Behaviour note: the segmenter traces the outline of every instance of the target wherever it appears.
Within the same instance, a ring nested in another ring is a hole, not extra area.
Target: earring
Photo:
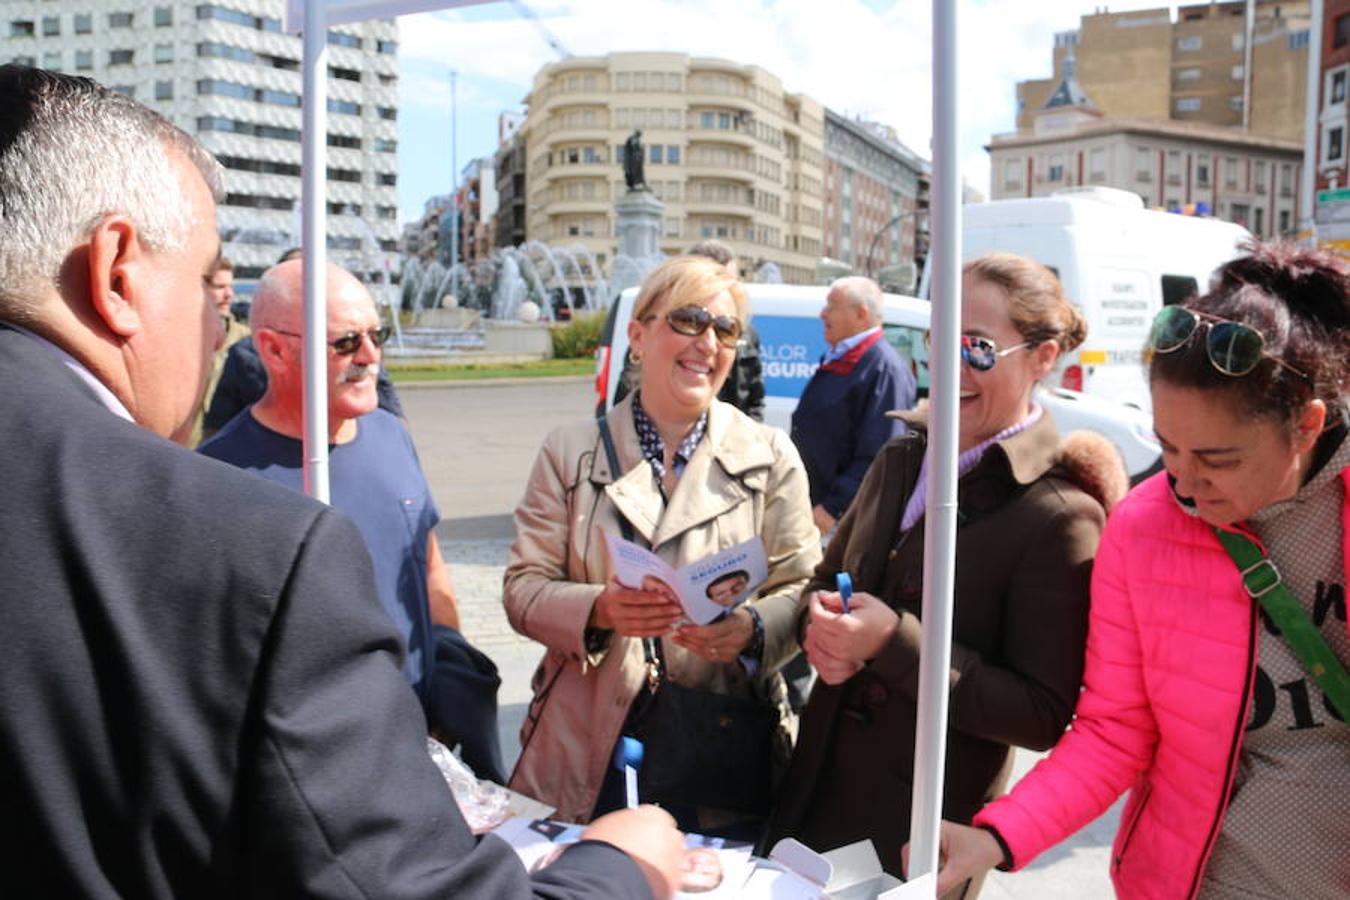
[[[635,350],[630,350],[630,359],[633,364],[640,364],[642,357],[641,351]]]

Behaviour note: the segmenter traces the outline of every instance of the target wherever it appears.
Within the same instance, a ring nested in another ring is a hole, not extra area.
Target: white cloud
[[[858,115],[894,126],[903,141],[924,156],[931,156],[931,3],[927,0],[898,0],[881,10],[875,0],[588,0],[582,2],[541,1],[530,3],[542,25],[574,55],[600,55],[621,51],[669,51],[724,58],[759,65],[780,78],[788,91],[805,93],[838,112]],[[994,134],[1015,128],[1014,83],[1021,79],[1049,76],[1054,32],[1077,28],[1080,15],[1094,11],[1092,0],[963,0],[960,27],[960,137],[963,174],[968,182],[987,194],[989,165],[983,146]],[[458,102],[469,103],[502,96],[504,85],[518,86],[517,101],[528,93],[538,68],[557,59],[537,25],[515,15],[506,3],[488,7],[407,17],[400,21],[401,54],[414,75],[401,91],[409,113],[445,114],[449,87],[429,73],[455,68],[460,74]],[[1126,1],[1112,4],[1113,11],[1160,5]],[[476,80],[492,85],[478,96],[471,93]]]

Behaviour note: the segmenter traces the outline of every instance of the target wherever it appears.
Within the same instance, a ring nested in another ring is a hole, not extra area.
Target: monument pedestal
[[[648,259],[660,255],[660,242],[665,204],[646,189],[629,189],[615,204],[618,254],[634,260]]]

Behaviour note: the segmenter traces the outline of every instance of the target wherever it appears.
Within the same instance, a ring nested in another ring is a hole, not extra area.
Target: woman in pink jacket
[[[939,892],[991,867],[1017,869],[1106,810],[1123,791],[1130,791],[1111,857],[1111,876],[1121,899],[1344,898],[1350,895],[1350,728],[1336,703],[1350,651],[1345,599],[1347,559],[1350,555],[1350,442],[1347,438],[1346,390],[1350,385],[1350,271],[1330,256],[1281,246],[1260,246],[1221,269],[1210,294],[1160,311],[1150,336],[1150,375],[1155,421],[1166,470],[1138,487],[1112,512],[1095,562],[1084,685],[1071,727],[1052,752],[1006,796],[987,805],[969,827],[944,822]],[[1226,547],[1244,535],[1257,561],[1246,583]],[[1256,600],[1277,572],[1284,588]],[[1314,676],[1306,663],[1320,655],[1328,672]],[[1267,612],[1277,599],[1288,602],[1289,612]]]

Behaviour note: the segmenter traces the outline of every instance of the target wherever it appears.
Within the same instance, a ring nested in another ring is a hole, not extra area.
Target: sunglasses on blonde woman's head
[[[975,371],[986,372],[994,367],[998,359],[1017,351],[1037,346],[1040,342],[1028,341],[1000,350],[994,341],[980,336],[963,334],[960,339],[961,343],[960,351],[962,360]],[[931,332],[925,332],[925,346],[931,349]]]
[[[362,332],[354,331],[346,333],[326,343],[339,355],[344,356],[353,355],[360,349],[363,339],[368,337],[375,348],[380,348],[386,343],[392,332],[391,326],[384,326]],[[302,334],[275,329],[269,329],[284,335],[299,338]]]
[[[1205,333],[1205,347],[1208,360],[1216,370],[1231,377],[1240,377],[1252,372],[1264,357],[1306,380],[1307,375],[1265,350],[1265,340],[1262,334],[1248,325],[1197,312],[1181,306],[1167,306],[1155,316],[1150,333],[1148,347],[1150,351],[1163,354],[1174,352],[1187,345],[1203,326]]]
[[[675,307],[665,314],[665,321],[677,333],[691,337],[701,336],[710,326],[713,330],[716,339],[722,346],[733,349],[736,347],[743,330],[742,324],[737,318],[726,316],[714,316],[706,308],[695,305]],[[645,323],[652,320],[656,316],[650,315],[641,320]]]

